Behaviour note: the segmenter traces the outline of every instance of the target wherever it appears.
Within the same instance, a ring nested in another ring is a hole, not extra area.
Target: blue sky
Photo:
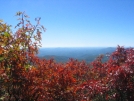
[[[39,17],[41,17],[41,24],[47,29],[45,33],[42,34],[42,47],[115,47],[119,45],[127,47],[134,46],[134,0],[0,0],[1,7],[0,12],[0,19],[2,19],[9,24],[15,26],[17,23],[15,15],[17,11],[24,11],[30,16],[30,20],[34,23],[34,18]]]

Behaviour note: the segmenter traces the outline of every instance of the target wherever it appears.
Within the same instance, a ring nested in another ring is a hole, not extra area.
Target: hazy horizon
[[[87,47],[39,47],[39,49],[46,48],[117,48],[118,46],[113,47],[111,46],[97,46],[99,47],[96,46],[92,47],[94,46],[90,47],[91,46]],[[131,46],[122,46],[120,47],[129,48],[133,48],[134,46],[133,47]]]
[[[64,62],[64,63],[68,61],[70,58],[77,59],[80,61],[83,60],[87,62],[91,62],[92,61],[96,58],[101,54],[105,55],[104,56],[104,59],[102,60],[106,61],[108,58],[105,56],[107,53],[110,54],[114,51],[115,51],[116,48],[114,47],[109,47],[105,48],[101,47],[81,47],[83,48],[79,47],[70,47],[72,48],[67,47],[61,48],[62,47],[58,48],[55,47],[51,48],[40,48],[39,51],[38,57],[48,59],[54,58],[56,62]]]

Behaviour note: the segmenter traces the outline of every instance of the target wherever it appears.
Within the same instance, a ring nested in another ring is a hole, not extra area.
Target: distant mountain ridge
[[[48,60],[49,59],[53,59],[57,62],[63,62],[64,63],[68,61],[69,59],[69,57],[63,56],[50,55],[46,55],[42,57],[39,58],[44,58]]]
[[[97,48],[41,48],[39,51],[38,57],[47,59],[54,58],[56,62],[63,62],[63,63],[68,61],[70,59],[68,58],[73,58],[78,60],[81,61],[83,60],[87,62],[93,62],[91,61],[95,60],[95,58],[102,54],[105,56],[104,58],[103,60],[106,61],[107,59],[108,58],[104,55],[108,54],[106,53],[110,54],[115,51],[116,48],[112,47],[102,48],[95,47]]]

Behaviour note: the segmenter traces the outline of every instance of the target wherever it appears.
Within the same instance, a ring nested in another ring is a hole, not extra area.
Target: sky
[[[30,20],[34,25],[35,23],[34,18],[39,17],[41,17],[41,24],[46,28],[46,32],[42,34],[42,47],[117,47],[117,45],[123,46],[126,47],[133,47],[134,45],[134,0],[0,0],[1,9],[0,10],[0,19],[2,19],[7,23],[13,26],[17,24],[18,23],[17,18],[15,15],[17,11],[23,11],[30,16]],[[14,27],[12,27],[13,29],[14,31]]]

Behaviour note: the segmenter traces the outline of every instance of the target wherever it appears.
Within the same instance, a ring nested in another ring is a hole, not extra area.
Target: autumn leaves
[[[99,56],[96,60],[88,64],[83,61],[79,61],[72,59],[66,63],[63,64],[57,63],[52,59],[48,60],[43,59],[39,59],[36,54],[38,53],[38,49],[40,46],[41,34],[44,29],[45,32],[45,28],[39,24],[40,18],[36,19],[37,25],[32,25],[30,21],[26,19],[29,17],[23,12],[17,12],[17,16],[21,17],[19,19],[20,22],[17,25],[18,29],[15,33],[11,33],[10,27],[5,24],[0,20],[0,95],[0,99],[8,101],[102,101],[100,100],[107,101],[117,101],[115,100],[122,101],[126,100],[133,101],[134,99],[134,49],[132,48],[126,49],[123,47],[118,46],[116,51],[111,54],[108,61],[104,63],[100,60],[104,57]]]

